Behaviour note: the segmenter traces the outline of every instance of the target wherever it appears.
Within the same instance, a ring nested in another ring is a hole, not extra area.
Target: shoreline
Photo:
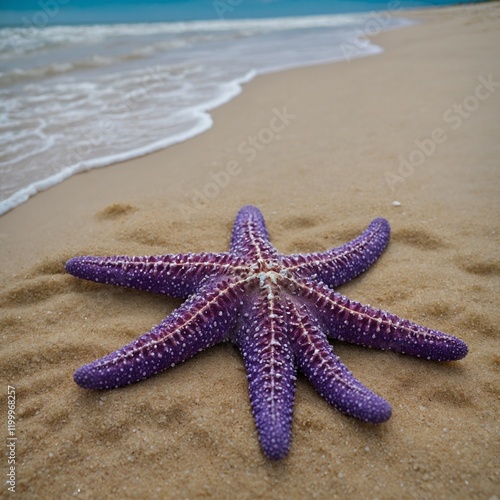
[[[117,495],[130,499],[149,491],[151,498],[212,496],[229,499],[237,491],[244,498],[452,497],[491,498],[500,488],[495,447],[500,431],[494,408],[498,405],[498,317],[495,299],[498,293],[499,136],[500,66],[495,48],[500,24],[500,7],[493,3],[413,12],[421,24],[381,33],[372,40],[385,49],[381,55],[257,76],[235,99],[211,112],[214,127],[190,140],[140,158],[75,175],[0,217],[0,277],[6,285],[0,296],[3,342],[0,351],[0,371],[7,386],[15,387],[17,444],[16,491],[30,495]],[[240,355],[230,344],[216,346],[175,368],[127,388],[103,392],[84,391],[71,380],[74,369],[135,339],[180,305],[178,299],[79,281],[63,272],[65,260],[77,255],[139,255],[227,250],[235,214],[245,204],[256,204],[264,214],[273,245],[282,253],[302,253],[325,250],[354,238],[378,215],[389,219],[393,232],[387,249],[371,270],[338,289],[344,295],[463,339],[469,346],[469,355],[460,362],[437,363],[337,342],[333,348],[358,379],[390,402],[394,413],[387,423],[375,427],[342,415],[322,400],[302,375],[298,377],[290,456],[277,464],[267,461],[260,450],[248,399],[248,387]]]
[[[329,76],[337,70],[345,74],[347,68],[366,64],[369,69],[357,73],[368,73],[376,70],[377,62],[388,54],[383,53],[346,62],[337,62],[284,70],[274,73],[259,75],[243,85],[243,91],[227,103],[213,109],[209,113],[213,123],[212,127],[201,134],[153,153],[76,174],[61,183],[41,192],[0,217],[0,239],[9,241],[9,236],[16,233],[14,227],[26,223],[29,232],[44,240],[42,232],[37,230],[43,227],[43,220],[59,220],[59,213],[53,210],[55,205],[61,203],[68,205],[68,199],[78,200],[79,206],[87,206],[87,215],[91,210],[97,211],[103,203],[120,203],[124,200],[137,198],[137,190],[127,188],[138,183],[150,191],[155,183],[147,182],[143,175],[139,174],[139,168],[148,169],[148,176],[159,178],[163,173],[160,163],[170,162],[174,158],[176,168],[183,168],[181,160],[189,156],[189,149],[201,146],[211,151],[212,156],[209,167],[201,161],[190,172],[205,170],[202,183],[196,173],[190,180],[184,173],[172,169],[164,173],[165,177],[175,179],[181,187],[189,186],[187,193],[175,203],[193,215],[205,208],[192,201],[204,201],[210,204],[228,189],[230,185],[241,173],[252,168],[252,162],[243,162],[237,148],[254,136],[250,133],[231,140],[231,154],[222,160],[208,145],[212,140],[214,129],[220,123],[240,113],[245,104],[256,99],[247,93],[259,93],[273,80],[286,82],[288,75],[299,76],[306,86],[309,72]],[[423,10],[405,11],[410,19],[433,23],[433,11],[452,16],[454,11],[483,15],[495,10],[494,4],[485,3]],[[379,189],[390,188],[383,194],[388,196],[386,204],[396,201],[398,190],[393,190],[392,185],[403,188],[407,179],[398,173],[398,162],[391,158],[390,167],[384,172],[385,180],[376,184]],[[391,39],[395,32],[418,29],[418,25],[381,32],[371,40],[391,48]],[[253,128],[257,132],[266,127],[273,115],[274,106],[268,105],[267,116],[255,118]],[[171,193],[170,188],[154,186],[153,193],[158,196]],[[15,241],[15,246],[27,246],[25,240]],[[416,145],[410,144],[404,154],[414,151]],[[93,199],[86,196],[94,190],[98,192]],[[202,194],[206,188],[213,197]],[[118,195],[116,181],[123,193]],[[225,134],[216,133],[216,141]],[[424,132],[432,135],[433,127]],[[277,141],[273,141],[270,146],[276,146]],[[82,212],[77,208],[73,214]],[[282,84],[273,84],[274,89]],[[224,180],[214,181],[215,177]],[[260,144],[265,150],[267,145]],[[98,180],[102,173],[102,181]],[[472,82],[470,88],[475,88]]]
[[[252,71],[240,79],[229,82],[234,89],[227,94],[215,99],[216,103],[207,103],[202,112],[202,120],[191,130],[182,132],[175,136],[162,140],[168,145],[159,147],[153,144],[142,146],[128,152],[116,154],[117,158],[109,163],[106,157],[86,160],[84,166],[72,165],[62,171],[40,180],[33,182],[0,203],[9,205],[0,209],[0,217],[42,192],[52,188],[72,177],[79,174],[98,169],[139,159],[150,154],[160,152],[174,145],[188,141],[205,132],[213,126],[212,114],[214,110],[229,103],[242,92],[245,86],[254,79],[263,75],[280,73],[284,71],[306,69],[310,67],[320,66],[342,62],[349,62],[353,59],[377,56],[384,50],[376,45],[372,45],[372,53],[363,53],[366,47],[361,40],[353,40],[349,42],[342,42],[344,59],[337,59],[305,65],[301,64],[284,67],[249,76]],[[452,9],[453,7],[444,6],[430,7],[426,9],[401,9],[397,4],[393,9],[390,3],[385,11],[373,11],[357,14],[370,16],[363,28],[358,30],[359,36],[365,37],[371,40],[378,37],[381,33],[408,27],[407,25],[392,27],[387,26],[394,17],[411,23],[430,10],[439,9]],[[467,4],[466,9],[477,9],[477,4]],[[405,13],[409,14],[408,18],[403,17]]]
[[[168,61],[166,68],[155,57],[142,61],[147,67],[144,73],[135,70],[141,83],[135,82],[136,90],[124,95],[118,88],[111,92],[118,81],[124,80],[124,87],[130,78],[130,68],[119,66],[114,69],[106,92],[117,96],[106,100],[96,79],[95,106],[102,108],[99,119],[92,121],[80,107],[73,112],[80,114],[80,127],[67,133],[63,130],[48,132],[41,126],[38,133],[45,138],[32,145],[31,153],[25,153],[24,163],[11,158],[17,168],[4,172],[4,182],[10,195],[0,202],[0,216],[31,197],[79,173],[138,158],[190,139],[206,131],[213,125],[210,111],[230,101],[241,92],[243,85],[258,75],[361,57],[380,52],[380,48],[354,38],[354,18],[361,34],[364,25],[373,30],[374,22],[377,31],[406,25],[404,20],[396,21],[389,10],[383,15],[361,14],[345,17],[349,28],[340,36],[343,16],[311,17],[281,19],[281,29],[272,33],[286,32],[285,25],[293,30],[303,23],[315,32],[315,43],[308,42],[306,37],[296,57],[287,57],[278,46],[275,58],[260,62],[257,58],[238,65],[239,58],[245,56],[236,51],[232,60],[225,61],[218,70],[222,73],[234,65],[238,66],[237,75],[229,71],[221,81],[215,82],[209,60],[204,79],[211,95],[197,104],[193,95],[181,106],[160,88],[176,85],[193,86],[192,93],[196,94],[196,80],[180,78],[178,82],[169,78]],[[235,22],[232,29],[248,25],[255,28],[275,25],[280,20],[270,19],[268,24],[265,20]],[[79,58],[62,69],[51,63],[45,71],[66,74],[72,66],[76,68],[83,63]],[[161,128],[167,135],[151,131],[148,115],[156,120],[163,120]],[[34,158],[43,166],[36,175],[27,168]],[[135,116],[135,122],[129,119],[138,101],[142,102],[143,111]],[[34,71],[37,76],[40,69],[29,68],[20,72],[26,77],[25,85],[30,83],[29,74]],[[321,28],[331,25],[330,39],[325,40],[320,36]],[[165,101],[166,113],[156,113],[157,106],[151,107],[152,103]],[[7,72],[1,79],[8,87],[9,77],[16,79],[16,72]],[[125,123],[141,123],[142,134],[137,134],[133,127],[127,127]],[[24,100],[13,91],[11,100],[22,107]],[[49,92],[48,99],[57,101],[58,97],[45,88],[40,94]],[[56,123],[65,117],[59,115],[56,108],[52,120]],[[114,115],[119,111],[129,117],[122,120]],[[149,31],[142,25],[136,25],[140,33]],[[183,36],[194,31],[194,27],[186,27]],[[124,133],[129,139],[124,147],[121,137]],[[135,25],[125,25],[124,32],[133,30]],[[40,45],[48,44],[46,36],[41,36]],[[14,138],[6,146],[7,150],[18,141]],[[310,55],[312,45],[316,47],[317,56]],[[288,46],[287,54],[295,53],[293,46]],[[52,144],[44,154],[43,143]],[[193,64],[204,64],[197,60],[195,50]],[[26,150],[22,142],[16,146],[22,151]],[[19,179],[24,176],[24,186],[19,186]],[[95,33],[89,31],[86,35],[91,39]],[[177,116],[177,121],[170,120],[169,115]],[[25,128],[22,119],[17,128]],[[75,98],[84,97],[76,90]],[[149,142],[143,140],[143,135],[149,136]],[[103,56],[109,47],[104,45]],[[114,151],[108,149],[114,142]],[[7,194],[1,189],[1,198]],[[331,49],[320,50],[323,45]],[[39,117],[34,110],[33,118]],[[39,77],[42,87],[44,79]],[[52,84],[57,85],[57,78]],[[43,65],[43,57],[39,64]]]

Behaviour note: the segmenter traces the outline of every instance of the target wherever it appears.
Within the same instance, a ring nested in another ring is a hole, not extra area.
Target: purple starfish
[[[143,380],[179,363],[217,343],[230,340],[240,348],[247,369],[251,403],[263,451],[271,459],[282,459],[289,451],[296,372],[298,366],[322,397],[342,412],[370,423],[385,422],[391,415],[391,407],[386,401],[362,385],[339,360],[327,339],[331,338],[380,349],[388,349],[430,360],[444,361],[462,359],[467,353],[467,345],[457,338],[416,324],[384,311],[360,304],[335,292],[331,289],[350,280],[366,270],[380,255],[388,243],[391,228],[385,219],[375,219],[359,237],[338,248],[305,255],[282,255],[271,245],[262,214],[256,207],[246,206],[239,211],[233,229],[230,252],[130,257],[76,257],[67,262],[66,271],[78,277],[103,283],[124,286],[187,299],[179,308],[149,332],[122,348],[77,370],[74,375],[76,384],[89,389],[112,389]]]

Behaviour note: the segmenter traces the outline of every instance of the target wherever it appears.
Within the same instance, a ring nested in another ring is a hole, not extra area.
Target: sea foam
[[[0,121],[0,215],[25,201],[31,196],[60,182],[76,173],[137,157],[188,139],[212,127],[210,110],[230,100],[240,92],[243,84],[259,74],[290,68],[343,60],[380,53],[381,49],[363,36],[372,33],[374,26],[382,30],[403,26],[411,22],[389,16],[377,19],[374,14],[359,14],[290,18],[83,26],[59,26],[40,28],[30,37],[20,28],[0,29],[0,98],[3,111]]]

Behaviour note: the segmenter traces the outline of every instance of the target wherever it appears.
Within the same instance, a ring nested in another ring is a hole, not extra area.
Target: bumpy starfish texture
[[[302,371],[322,397],[342,412],[370,423],[382,423],[391,416],[391,407],[385,400],[368,389],[355,378],[334,353],[328,338],[350,342],[364,346],[392,350],[430,360],[445,361],[462,359],[467,353],[467,345],[457,338],[416,324],[384,311],[361,304],[334,292],[332,288],[351,280],[367,269],[380,255],[388,243],[390,232],[386,219],[375,219],[358,238],[337,248],[305,255],[282,255],[271,245],[261,212],[256,207],[246,206],[239,211],[233,229],[230,252],[128,257],[124,256],[102,257],[89,256],[73,258],[66,263],[66,270],[77,277],[108,284],[124,286],[187,299],[179,308],[149,332],[122,348],[77,370],[73,378],[80,387],[91,389],[112,389],[143,380],[179,363],[217,343],[230,340],[239,347],[247,370],[251,403],[262,448],[270,459],[281,459],[289,452],[296,373],[297,368]]]

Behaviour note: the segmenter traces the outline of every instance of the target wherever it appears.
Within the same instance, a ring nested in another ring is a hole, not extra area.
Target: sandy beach
[[[500,495],[499,352],[498,347],[500,142],[500,4],[492,3],[403,13],[420,24],[388,32],[368,33],[385,50],[381,55],[260,76],[246,85],[238,97],[212,112],[215,126],[200,136],[148,156],[74,176],[0,217],[0,309],[3,436],[7,433],[7,387],[15,388],[16,491],[23,498],[302,498],[450,498],[497,499]],[[73,370],[128,343],[170,314],[182,302],[163,296],[86,282],[65,274],[64,262],[75,255],[136,255],[228,250],[232,223],[239,208],[249,203],[258,206],[265,216],[272,242],[282,253],[303,253],[335,247],[359,235],[374,217],[387,217],[392,227],[391,243],[370,271],[338,289],[342,294],[463,339],[470,346],[466,359],[451,363],[440,363],[334,342],[335,351],[358,379],[390,402],[394,411],[391,420],[376,427],[341,414],[323,400],[302,375],[298,377],[291,449],[288,458],[274,464],[261,453],[251,411],[243,362],[234,345],[217,345],[179,366],[133,386],[106,392],[85,391],[73,383]],[[7,478],[9,449],[4,447],[1,472]]]

